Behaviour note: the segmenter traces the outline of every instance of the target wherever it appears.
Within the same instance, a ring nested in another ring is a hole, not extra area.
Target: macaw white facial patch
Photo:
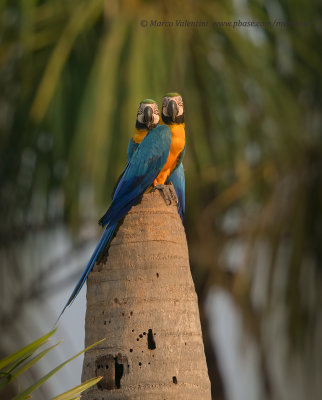
[[[160,119],[160,116],[158,107],[156,103],[140,103],[140,104],[137,115],[137,121],[142,124],[143,124],[145,123],[144,118],[144,109],[148,106],[152,108],[153,112],[153,125],[155,126],[159,123]]]
[[[163,98],[162,107],[162,114],[169,117],[168,110],[168,105],[171,100],[174,100],[176,103],[178,108],[178,112],[177,117],[183,115],[184,111],[183,101],[181,96],[179,94],[178,96],[174,96],[172,97],[166,96]]]

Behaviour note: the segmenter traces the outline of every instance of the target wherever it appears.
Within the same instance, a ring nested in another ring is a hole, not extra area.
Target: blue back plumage
[[[79,280],[67,302],[57,320],[56,323],[65,310],[67,306],[71,304],[80,291],[95,263],[103,251],[112,239],[119,222],[127,213],[140,199],[147,190],[153,183],[165,164],[167,160],[171,144],[171,133],[169,128],[164,125],[159,125],[148,133],[144,139],[139,145],[131,158],[121,176],[113,197],[112,204],[99,222],[105,228],[101,237],[88,263]]]

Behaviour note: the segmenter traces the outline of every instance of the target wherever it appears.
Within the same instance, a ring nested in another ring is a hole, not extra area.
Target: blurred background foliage
[[[2,0],[0,4],[1,21],[0,60],[0,153],[1,323],[8,335],[25,304],[36,298],[43,298],[75,281],[86,260],[75,273],[67,275],[53,287],[46,286],[46,275],[56,268],[64,269],[66,258],[74,256],[78,249],[99,233],[96,223],[109,204],[114,183],[125,165],[127,143],[133,131],[139,101],[148,97],[160,101],[165,92],[178,91],[184,98],[186,118],[187,148],[184,164],[186,172],[187,206],[185,221],[192,270],[199,298],[205,343],[214,399],[231,399],[209,330],[209,315],[204,306],[212,290],[220,288],[227,292],[242,315],[245,329],[255,341],[260,359],[260,373],[265,399],[289,398],[281,388],[271,356],[276,351],[286,353],[281,370],[291,375],[290,365],[296,365],[293,384],[300,385],[307,398],[315,398],[322,389],[318,378],[322,371],[320,337],[322,332],[321,306],[322,212],[321,70],[322,6],[318,2],[246,0],[193,2],[140,0],[122,1],[86,0]],[[58,226],[64,226],[74,244],[70,253],[47,265],[37,262],[47,234]],[[213,21],[283,21],[289,24],[285,27],[221,27]],[[175,27],[179,20],[208,21],[207,27]],[[150,27],[150,20],[174,21],[174,27]],[[27,263],[24,254],[32,246],[33,255]],[[147,20],[148,27],[142,26],[141,20]],[[283,343],[282,351],[275,343]],[[281,321],[274,329],[276,318]]]

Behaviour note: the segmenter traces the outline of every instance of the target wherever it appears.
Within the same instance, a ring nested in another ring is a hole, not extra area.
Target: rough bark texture
[[[184,400],[197,399],[207,400],[211,399],[210,383],[205,359],[196,294],[191,276],[185,232],[174,203],[167,205],[159,191],[145,194],[140,204],[132,208],[121,225],[109,248],[108,256],[95,266],[87,281],[87,301],[85,342],[87,346],[105,337],[106,341],[99,346],[87,352],[84,359],[82,381],[100,375],[104,378],[98,385],[88,391],[83,398],[87,400],[118,399],[180,399]]]

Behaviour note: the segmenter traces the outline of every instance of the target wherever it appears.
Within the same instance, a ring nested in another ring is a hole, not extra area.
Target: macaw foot
[[[153,191],[158,190],[160,191],[165,202],[168,206],[172,204],[173,203],[177,205],[178,203],[178,201],[175,190],[172,184],[170,185],[162,185],[158,184],[154,186]]]

